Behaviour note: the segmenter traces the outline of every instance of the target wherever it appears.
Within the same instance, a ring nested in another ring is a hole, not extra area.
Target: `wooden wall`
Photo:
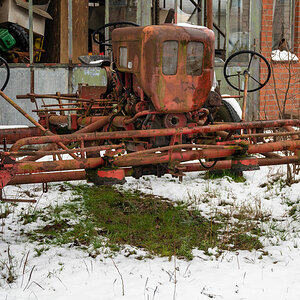
[[[53,20],[47,20],[46,23],[44,47],[46,52],[42,58],[42,62],[49,63],[60,63],[65,64],[69,62],[68,51],[68,0],[62,0],[60,1],[51,1],[48,11],[53,18]],[[72,18],[73,18],[72,34],[73,38],[72,57],[72,63],[78,63],[78,56],[83,55],[87,55],[88,51],[88,0],[73,0]]]

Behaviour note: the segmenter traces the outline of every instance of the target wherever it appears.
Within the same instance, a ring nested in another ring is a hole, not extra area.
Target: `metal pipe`
[[[29,93],[25,95],[18,95],[17,94],[16,99],[22,99],[41,98],[46,98],[60,100],[58,99],[62,100],[77,101],[72,104],[74,104],[78,102],[85,102],[89,103],[92,101],[88,99],[78,98],[77,98],[75,94],[74,97],[68,96],[60,96],[52,94],[41,94]],[[102,102],[112,102],[116,103],[117,102],[110,99],[104,99],[98,98],[100,99],[93,99],[93,103]]]
[[[33,41],[33,1],[31,0],[29,0],[29,49],[30,61],[30,65],[34,64],[33,63],[33,52],[34,48]]]
[[[244,92],[243,99],[242,116],[242,121],[245,121],[246,113],[247,101],[248,85],[248,80],[249,76],[248,72],[245,71],[244,78],[245,76],[244,85]]]
[[[69,119],[68,116],[64,115],[50,115],[48,119],[49,123],[49,124],[54,125],[66,125],[69,123]]]
[[[175,19],[175,24],[177,24],[178,20],[178,0],[174,0],[174,4],[175,16],[174,15]]]
[[[73,0],[68,0],[68,51],[69,65],[73,64],[72,63],[72,59],[73,51],[72,46],[73,48],[73,37],[72,35],[73,21],[72,8],[73,10],[72,3]]]
[[[54,182],[64,181],[81,180],[86,180],[86,171],[76,171],[72,170],[74,171],[47,173],[43,173],[24,175],[18,175],[13,178],[9,181],[8,185],[37,183]],[[278,159],[258,158],[257,162],[259,166],[276,165],[295,163],[300,163],[300,158],[295,156],[285,157]],[[208,171],[200,163],[190,163],[186,164],[181,164],[180,168],[183,172]],[[231,169],[232,165],[232,160],[225,160],[223,161],[218,161],[215,166],[214,166],[208,170],[218,170]],[[132,176],[133,168],[124,168],[125,176]],[[243,160],[240,161],[243,162]]]
[[[94,122],[87,126],[75,132],[76,136],[77,134],[90,133],[98,130],[98,129],[102,128],[109,123],[112,116],[113,115],[108,115],[110,116],[105,116],[101,119],[98,119],[100,120]]]
[[[206,0],[207,8],[207,27],[212,30],[213,30],[213,23],[212,8],[212,0]]]
[[[105,24],[108,24],[109,22],[109,0],[105,0]],[[106,41],[109,40],[109,29],[107,26],[105,29],[105,39]],[[105,55],[109,55],[108,50],[108,49],[105,45]]]
[[[113,132],[102,132],[84,133],[85,129],[87,131],[89,126],[94,127],[96,122],[71,135],[61,135],[25,138],[18,141],[12,146],[11,151],[18,151],[22,146],[32,144],[40,144],[61,142],[64,143],[69,143],[82,140],[86,141],[91,140],[117,139],[124,138],[138,138],[147,137],[166,136],[186,134],[209,133],[219,131],[233,131],[242,129],[261,128],[265,128],[289,126],[300,126],[300,120],[291,119],[293,120],[256,121],[251,122],[231,123],[214,125],[194,127],[192,128],[187,127],[179,128],[156,129],[142,130],[119,131]],[[100,126],[104,123],[103,119],[99,120]],[[106,119],[110,119],[109,115]]]
[[[71,171],[67,172],[61,172],[37,174],[23,175],[18,175],[13,178],[8,184],[9,185],[23,184],[38,183],[59,182],[64,181],[83,180],[86,179],[86,172],[84,171]]]
[[[0,90],[0,95],[10,104],[17,110],[32,123],[45,134],[48,135],[54,135],[52,132],[47,129],[46,129],[41,125],[33,118],[27,113],[11,99],[5,94],[1,91]],[[62,148],[66,150],[68,150],[68,149],[63,143],[59,142],[56,143]],[[77,158],[75,155],[71,154],[72,157],[76,159]]]
[[[30,75],[31,73],[30,80],[30,92],[33,93],[34,91],[34,66],[33,68],[34,61],[34,57],[33,53],[34,49],[33,30],[33,1],[31,0],[29,0],[29,49],[30,71]],[[31,101],[34,102],[34,101],[31,97]]]
[[[6,138],[6,143],[8,144],[12,144],[16,142],[17,140],[28,137],[36,136],[40,136],[41,134],[41,130],[35,127],[29,127],[27,128],[21,128],[1,129],[0,132],[0,144],[2,144],[3,139]]]
[[[14,170],[15,174],[28,174],[44,172],[64,171],[69,170],[91,169],[96,168],[104,164],[103,158],[100,157],[96,158],[91,158],[74,160],[63,160],[55,161],[35,162],[18,162],[14,164]]]
[[[90,152],[96,153],[94,152],[100,153],[100,151],[116,149],[125,148],[124,144],[119,144],[121,145],[106,145],[90,147],[81,148],[77,148],[66,150],[52,150],[46,151],[42,150],[36,151],[27,151],[29,150],[15,152],[9,151],[0,152],[0,158],[2,157],[9,156],[13,157],[30,156],[41,155],[45,156],[49,155],[59,155],[75,153],[83,152],[86,153],[92,153]],[[26,157],[25,159],[22,161],[26,161]]]
[[[278,165],[294,163],[298,163],[300,162],[300,158],[295,156],[290,156],[292,157],[285,157],[272,159],[266,158],[259,158],[258,157],[257,162],[259,166]],[[184,164],[180,164],[180,169],[181,167],[183,172],[185,172],[208,171],[199,163],[186,163]],[[211,168],[208,170],[216,170],[231,169],[232,165],[232,160],[225,160],[223,161],[219,161]],[[240,161],[243,162],[243,160]]]
[[[57,112],[74,111],[82,111],[87,110],[83,107],[75,107],[73,108],[49,108],[32,110],[32,112],[42,113],[53,112]],[[104,109],[113,108],[114,106],[107,105],[105,106],[94,106],[90,107],[90,110],[95,110]]]
[[[167,163],[171,163],[175,161],[180,162],[195,160],[203,159],[218,158],[223,158],[234,154],[236,150],[232,149],[224,149],[221,151],[217,149],[202,149],[200,150],[190,150],[182,152],[176,152],[176,151],[169,153],[152,153],[146,154],[146,153],[141,156],[126,155],[118,157],[115,157],[113,164],[118,167],[138,166],[143,165]]]
[[[136,23],[138,24],[142,24],[141,20],[142,18],[142,1],[140,0],[138,1],[137,2],[136,18]]]
[[[223,150],[215,149],[206,149],[186,151],[182,152],[162,153],[143,153],[143,155],[127,155],[115,157],[113,164],[116,166],[120,167],[137,166],[150,164],[169,163],[175,161],[181,162],[186,161],[202,159],[207,159],[224,158],[235,154],[237,150],[228,148]],[[300,149],[300,140],[296,141],[283,141],[272,143],[268,143],[256,145],[249,145],[246,153],[251,154],[263,153],[276,151]]]

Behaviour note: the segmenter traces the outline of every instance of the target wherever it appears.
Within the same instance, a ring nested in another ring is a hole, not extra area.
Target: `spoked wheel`
[[[100,45],[101,46],[106,46],[110,47],[113,45],[110,43],[110,39],[108,40],[101,41],[100,38],[100,36],[104,37],[104,33],[103,30],[108,27],[112,27],[115,28],[119,26],[133,26],[138,27],[139,25],[133,22],[123,21],[119,21],[121,22],[116,22],[108,23],[102,26],[95,30],[92,36],[94,42]]]
[[[4,69],[5,67],[3,74],[1,71],[1,78],[0,83],[1,91],[4,91],[8,83],[10,76],[10,69],[8,65],[8,64],[5,59],[0,56],[0,67],[4,66]]]
[[[248,75],[248,85],[253,88],[249,89],[248,88],[248,92],[252,92],[256,91],[260,89],[266,85],[270,77],[271,73],[271,68],[269,63],[266,58],[259,53],[249,50],[243,50],[245,51],[240,51],[233,54],[226,60],[224,67],[224,75],[225,79],[230,86],[235,90],[244,91],[244,86],[245,76]],[[260,79],[258,74],[253,74],[251,71],[251,67],[253,63],[258,60],[261,67],[267,67],[268,72],[266,75],[262,74]],[[240,81],[240,86],[238,85]]]

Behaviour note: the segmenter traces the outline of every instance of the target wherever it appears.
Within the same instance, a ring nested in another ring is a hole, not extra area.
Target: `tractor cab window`
[[[163,50],[162,67],[162,71],[164,75],[174,75],[177,73],[178,55],[178,42],[176,41],[165,41],[163,44]]]
[[[187,63],[186,67],[187,75],[189,75],[198,76],[202,74],[203,54],[203,49],[204,47],[202,42],[189,42],[187,46]]]
[[[292,51],[294,44],[294,33],[295,17],[294,13],[295,9],[295,0],[273,0],[273,23],[272,42],[273,42],[272,46],[272,50],[278,49],[282,51]]]
[[[120,54],[120,67],[123,68],[127,68],[127,55],[128,57],[127,51],[127,47],[120,47],[119,50],[120,48],[119,52],[120,50],[119,56]]]

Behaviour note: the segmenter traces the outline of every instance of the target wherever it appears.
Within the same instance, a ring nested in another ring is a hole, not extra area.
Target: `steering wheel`
[[[125,21],[121,21],[119,22],[114,22],[108,23],[100,27],[93,32],[92,37],[94,42],[102,46],[107,46],[111,47],[112,46],[111,43],[106,43],[110,40],[100,41],[98,36],[98,38],[97,40],[96,35],[104,35],[100,33],[102,30],[108,27],[113,27],[115,28],[120,25],[125,25],[138,27],[139,25],[133,22]]]
[[[258,90],[265,86],[270,78],[271,72],[271,68],[269,63],[266,58],[259,53],[249,50],[243,50],[233,54],[226,60],[223,71],[226,82],[235,90],[244,91],[244,89],[238,86],[237,82],[239,82],[239,78],[244,77],[248,75],[249,86],[254,86],[254,88],[248,90],[248,92],[253,92]],[[257,60],[258,58],[261,67],[267,67],[268,72],[266,75],[262,74],[263,79],[255,78],[254,74],[251,74],[251,64],[253,63],[253,59]],[[239,70],[232,74],[230,73],[230,67],[234,67]]]
[[[1,87],[1,91],[5,91],[4,90],[6,87],[8,83],[10,76],[10,69],[8,65],[8,64],[5,59],[0,56],[0,68],[3,64],[5,67],[4,76],[3,78],[5,78],[3,86]],[[6,72],[6,76],[5,74]],[[2,79],[2,75],[1,78]]]

